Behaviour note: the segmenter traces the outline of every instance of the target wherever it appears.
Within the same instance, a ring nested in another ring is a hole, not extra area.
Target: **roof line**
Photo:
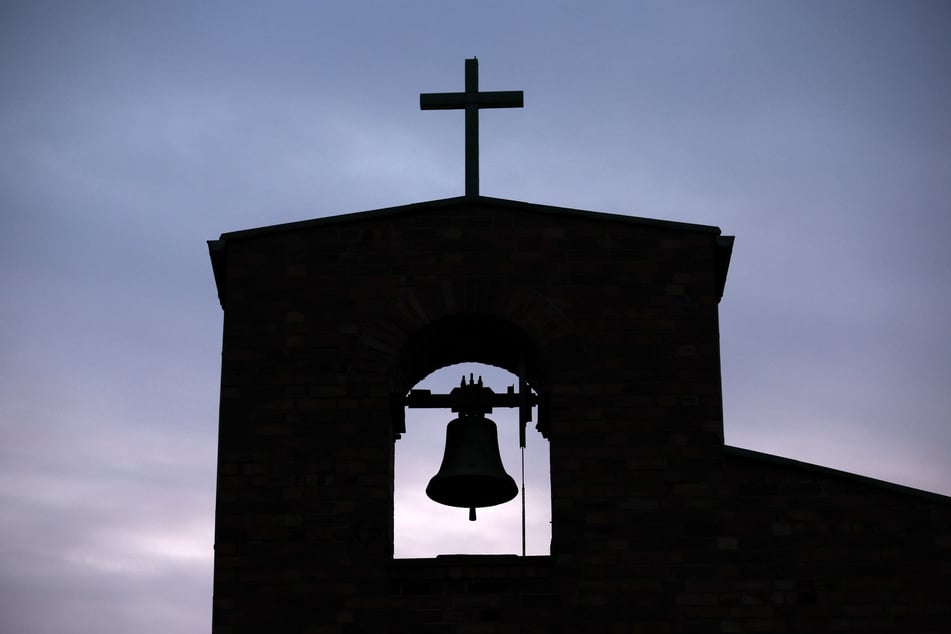
[[[721,231],[720,227],[683,222],[653,219],[641,217],[552,206],[483,196],[473,197],[460,196],[456,197],[420,202],[368,211],[354,212],[222,233],[219,240],[229,240],[247,238],[263,235],[353,221],[385,217],[406,212],[419,211],[440,207],[453,207],[476,204],[527,210],[545,213],[597,218],[619,222],[639,224],[664,228],[720,235]]]
[[[951,497],[941,494],[840,470],[811,463],[804,462],[776,455],[727,445],[722,445],[725,454],[774,464],[850,481],[892,491],[897,493],[912,495],[936,503],[951,505]]]

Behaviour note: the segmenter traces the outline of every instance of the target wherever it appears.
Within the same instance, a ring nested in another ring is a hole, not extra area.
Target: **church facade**
[[[229,233],[209,244],[224,319],[216,516],[213,631],[318,634],[361,632],[466,633],[551,632],[951,632],[951,498],[723,445],[718,312],[734,241],[717,228],[470,196]],[[550,442],[552,539],[549,556],[455,556],[430,559],[393,559],[393,457],[409,389],[433,370],[466,360],[503,367],[525,379],[538,394],[538,428]]]

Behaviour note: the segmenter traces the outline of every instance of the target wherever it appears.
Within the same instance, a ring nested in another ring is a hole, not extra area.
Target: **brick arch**
[[[420,329],[404,344],[398,363],[401,384],[408,389],[434,371],[446,366],[464,362],[476,362],[499,367],[524,378],[533,384],[539,383],[536,346],[527,333],[508,321],[493,315],[484,313],[461,313],[442,318]]]
[[[570,350],[580,344],[568,308],[532,289],[518,286],[500,287],[495,280],[465,279],[445,280],[432,285],[407,289],[388,299],[386,311],[366,327],[362,337],[364,351],[392,368],[393,430],[397,438],[403,431],[403,398],[412,387],[432,372],[446,366],[464,362],[476,362],[499,367],[524,378],[541,397],[539,417],[548,409],[547,374],[554,358],[572,358]],[[547,437],[547,426],[543,421],[539,421],[538,429]]]
[[[531,286],[500,286],[498,278],[460,278],[445,280],[426,286],[406,289],[391,302],[393,315],[405,332],[414,333],[435,323],[444,318],[467,314],[483,314],[506,320],[526,333],[541,347],[545,347],[549,342],[566,337],[575,330],[569,307],[541,293]]]
[[[394,371],[393,392],[405,392],[434,370],[459,362],[474,361],[501,367],[528,380],[534,385],[544,384],[548,358],[557,347],[562,354],[566,346],[577,345],[574,323],[568,308],[531,288],[514,286],[500,288],[496,280],[464,279],[446,280],[423,287],[406,288],[385,300],[386,306],[366,327],[361,336],[364,349],[387,358]]]

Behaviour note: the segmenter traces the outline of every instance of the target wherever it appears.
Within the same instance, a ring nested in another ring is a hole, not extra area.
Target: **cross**
[[[478,92],[478,59],[465,59],[465,92],[447,93],[420,93],[420,106],[422,110],[465,109],[465,193],[466,197],[477,197],[479,193],[479,184],[478,109],[483,108],[500,108],[523,107],[523,91],[506,91]]]

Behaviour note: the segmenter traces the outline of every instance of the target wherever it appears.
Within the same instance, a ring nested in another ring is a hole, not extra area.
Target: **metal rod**
[[[405,405],[409,408],[420,408],[451,409],[456,412],[462,403],[461,395],[445,394],[432,394],[430,390],[420,389],[413,389],[405,398]],[[478,404],[486,409],[489,414],[493,408],[518,408],[523,406],[525,401],[533,405],[538,403],[538,397],[529,391],[524,396],[513,391],[496,394],[489,388],[483,387],[478,398]]]
[[[522,491],[522,524],[521,528],[522,530],[522,556],[526,557],[526,506],[525,483],[525,459],[524,455],[525,451],[524,446],[521,449],[521,469]]]

